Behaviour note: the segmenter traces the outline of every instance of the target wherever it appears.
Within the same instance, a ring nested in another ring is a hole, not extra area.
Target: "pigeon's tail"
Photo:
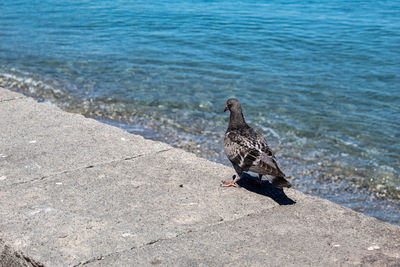
[[[291,183],[284,178],[285,177],[278,176],[274,176],[271,182],[272,182],[272,183],[275,187],[280,188],[286,187],[289,188],[291,187]]]

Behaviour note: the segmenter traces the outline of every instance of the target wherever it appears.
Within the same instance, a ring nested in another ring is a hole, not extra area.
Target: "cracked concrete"
[[[119,255],[130,251],[135,249],[139,249],[149,245],[152,245],[160,241],[171,239],[171,238],[164,239],[160,238],[159,239],[151,241],[138,247],[134,247],[130,248],[120,251],[113,252],[105,255],[101,255],[90,259],[84,262],[81,262],[73,266],[73,267],[82,266],[94,263],[95,262],[101,261],[107,258],[112,257],[115,255]],[[173,238],[176,238],[182,235],[192,232],[190,229],[189,231],[178,234]]]
[[[7,90],[0,90],[0,103],[5,102],[12,101],[14,100],[26,98],[26,97],[21,94]]]
[[[71,169],[65,170],[55,173],[51,173],[47,175],[41,177],[37,177],[26,181],[9,184],[9,186],[15,186],[23,184],[30,183],[35,181],[42,180],[58,175],[67,173],[72,171],[76,171],[82,169],[87,169],[92,168],[96,166],[99,166],[117,162],[135,159],[136,158],[144,156],[153,155],[160,153],[162,153],[168,151],[173,148],[167,148],[169,149],[165,149],[147,154],[141,154],[124,158],[120,159],[116,159],[111,161],[97,162],[93,164],[86,166],[80,167],[76,169]]]
[[[17,266],[33,266],[32,262],[39,266],[141,266],[160,265],[186,266],[191,265],[290,266],[387,265],[400,263],[400,227],[381,222],[325,200],[305,195],[293,189],[278,190],[266,181],[259,187],[253,187],[245,180],[242,188],[221,188],[219,183],[235,174],[232,169],[158,142],[151,141],[116,128],[79,115],[63,112],[53,105],[40,103],[0,87],[0,100],[14,98],[0,104],[0,243],[0,266],[10,262]]]
[[[5,102],[11,101],[19,99],[22,99],[22,97],[20,98],[16,98],[4,99],[0,100],[0,103]]]
[[[2,184],[26,182],[56,173],[60,173],[66,170],[81,168],[88,165],[131,157],[169,148],[166,144],[155,142],[143,142],[144,138],[130,134],[120,129],[108,125],[104,125],[92,119],[86,119],[82,115],[66,113],[52,105],[37,102],[29,98],[24,98],[0,104],[0,137],[2,141],[0,152],[3,156],[0,162],[1,176],[9,177]],[[96,145],[96,153],[91,153]]]

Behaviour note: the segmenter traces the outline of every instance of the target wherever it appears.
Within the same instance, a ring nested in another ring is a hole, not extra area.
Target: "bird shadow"
[[[250,175],[244,172],[241,179],[236,183],[241,187],[247,190],[270,198],[280,205],[292,205],[296,203],[295,201],[290,198],[284,193],[283,189],[276,187],[266,180],[263,180],[261,185],[257,183],[258,178]],[[233,179],[236,176],[234,175]]]

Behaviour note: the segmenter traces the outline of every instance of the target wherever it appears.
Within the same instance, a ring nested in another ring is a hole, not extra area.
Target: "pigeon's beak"
[[[228,106],[227,104],[224,110],[225,113],[228,109]]]

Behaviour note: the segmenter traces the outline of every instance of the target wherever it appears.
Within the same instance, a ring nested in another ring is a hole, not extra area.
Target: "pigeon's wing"
[[[285,177],[285,176],[279,168],[272,152],[269,148],[263,136],[251,128],[246,128],[248,129],[231,131],[227,132],[224,139],[225,151],[230,161],[238,166],[245,171],[252,171],[261,174],[266,174]]]

